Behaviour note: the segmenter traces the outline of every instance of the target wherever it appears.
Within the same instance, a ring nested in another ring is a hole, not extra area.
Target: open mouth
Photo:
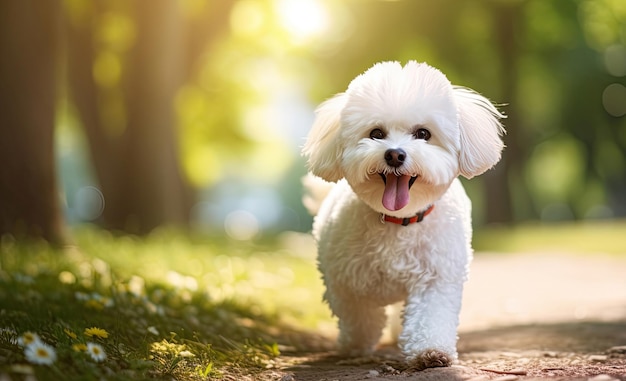
[[[409,190],[416,180],[418,176],[401,175],[397,175],[393,173],[389,173],[386,175],[382,173],[379,173],[385,185],[382,202],[385,208],[391,211],[395,211],[401,209],[409,203]]]

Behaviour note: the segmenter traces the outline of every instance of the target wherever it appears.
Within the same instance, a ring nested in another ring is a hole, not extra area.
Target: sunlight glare
[[[278,0],[277,5],[279,20],[281,24],[294,40],[294,43],[304,43],[318,36],[328,28],[329,21],[327,11],[319,1],[315,0]]]

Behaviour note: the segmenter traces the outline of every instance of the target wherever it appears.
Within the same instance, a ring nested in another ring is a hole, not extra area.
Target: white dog
[[[347,90],[326,101],[317,109],[315,121],[303,149],[312,174],[334,184],[323,201],[314,222],[313,233],[318,245],[319,266],[327,290],[324,297],[339,320],[339,347],[344,355],[365,356],[372,352],[386,323],[384,306],[400,301],[405,301],[402,329],[398,341],[409,365],[416,369],[449,365],[457,358],[456,341],[463,286],[472,256],[471,239],[471,204],[457,176],[471,178],[484,172],[496,164],[501,157],[503,128],[499,120],[504,116],[485,98],[470,89],[452,86],[444,74],[427,64],[410,61],[404,67],[397,62],[378,63],[351,82]]]

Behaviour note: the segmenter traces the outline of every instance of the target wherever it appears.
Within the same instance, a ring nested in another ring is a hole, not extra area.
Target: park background
[[[53,240],[61,224],[93,223],[109,229],[143,235],[162,225],[174,225],[245,240],[286,230],[309,231],[311,219],[301,205],[301,178],[307,169],[299,153],[318,103],[345,89],[350,80],[379,60],[425,61],[442,70],[453,83],[473,88],[496,102],[507,116],[504,158],[494,170],[465,184],[474,202],[475,226],[617,218],[626,216],[626,86],[626,7],[621,1],[439,1],[207,1],[145,2],[67,0],[3,5],[2,42],[2,156],[3,231],[36,231]]]
[[[474,205],[475,246],[480,252],[550,251],[625,254],[626,223],[626,3],[619,0],[471,0],[467,1],[281,0],[140,0],[128,1],[52,0],[0,2],[0,220],[1,278],[9,292],[0,293],[5,309],[0,321],[15,331],[40,330],[61,347],[57,324],[44,320],[51,313],[23,293],[25,278],[48,303],[51,290],[66,290],[52,298],[59,306],[77,304],[75,314],[58,318],[67,326],[81,326],[88,315],[121,336],[135,337],[113,320],[122,310],[122,289],[162,304],[181,321],[139,322],[136,326],[178,334],[164,339],[165,350],[145,338],[126,342],[142,360],[150,354],[163,361],[135,364],[121,351],[110,355],[110,369],[129,368],[141,374],[147,367],[162,375],[177,374],[183,367],[178,353],[190,350],[197,355],[184,377],[215,375],[233,364],[217,354],[234,350],[232,345],[220,346],[219,334],[231,335],[231,344],[257,333],[267,342],[282,340],[252,323],[267,315],[318,331],[329,325],[309,234],[312,219],[301,204],[305,160],[299,154],[319,103],[346,88],[350,80],[379,60],[424,61],[442,70],[454,84],[470,87],[491,99],[507,117],[504,158],[492,171],[464,183]],[[97,292],[117,301],[110,314],[83,315],[70,291]],[[15,347],[0,347],[0,357],[9,364],[25,362]],[[213,345],[215,353],[189,344],[191,330]],[[224,328],[222,310],[244,334]],[[80,361],[66,353],[63,362],[84,371]],[[193,324],[201,315],[213,318],[200,329]],[[16,324],[24,311],[43,314]],[[173,293],[171,299],[154,296],[159,287]],[[260,346],[270,358],[278,349]],[[102,368],[88,370],[96,376],[107,374]]]

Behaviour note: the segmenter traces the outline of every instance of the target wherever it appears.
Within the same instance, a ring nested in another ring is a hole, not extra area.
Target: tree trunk
[[[0,1],[0,81],[0,235],[8,233],[21,237],[41,237],[53,243],[65,243],[64,221],[61,214],[53,151],[54,135],[58,39],[60,22],[61,8],[58,0]]]
[[[144,0],[135,2],[135,18],[137,25],[137,39],[130,58],[127,82],[127,139],[121,155],[125,158],[120,174],[123,180],[120,184],[122,190],[115,201],[121,207],[117,215],[110,214],[111,223],[127,230],[145,233],[162,224],[185,224],[188,218],[187,191],[180,171],[177,135],[175,129],[174,98],[183,81],[183,22],[178,2]]]
[[[81,14],[81,18],[70,19],[67,25],[68,57],[68,77],[73,101],[79,113],[87,138],[94,167],[106,204],[101,223],[107,228],[134,233],[146,233],[160,225],[172,224],[179,225],[187,223],[192,199],[191,191],[184,181],[181,173],[174,108],[174,99],[178,90],[191,76],[199,59],[228,29],[228,16],[235,1],[227,0],[207,3],[202,10],[191,19],[182,15],[180,2],[170,1],[137,0],[130,3],[131,18],[135,24],[134,45],[124,60],[122,83],[114,95],[123,97],[126,124],[114,134],[100,106],[108,94],[95,83],[92,72],[97,51],[94,39],[94,28],[101,13],[111,11],[109,2],[94,2],[94,11]]]
[[[179,165],[178,143],[175,127],[174,98],[185,77],[183,63],[183,20],[180,14],[178,2],[136,0],[133,4],[132,18],[136,24],[136,38],[125,67],[122,88],[118,89],[120,96],[124,96],[126,123],[122,133],[112,133],[99,106],[103,97],[103,89],[99,89],[93,78],[92,69],[96,52],[93,37],[94,18],[98,16],[97,12],[68,24],[67,35],[69,55],[69,81],[73,100],[79,112],[89,145],[94,166],[106,204],[102,222],[106,228],[133,233],[144,234],[161,225],[182,225],[187,223],[190,206],[190,193],[183,180]]]
[[[507,134],[504,138],[506,146],[502,160],[494,170],[488,172],[484,175],[486,187],[486,214],[485,223],[510,223],[514,221],[511,188],[508,177],[513,173],[521,173],[517,165],[520,152],[518,144],[519,124],[516,112],[517,106],[504,108],[507,116],[503,121],[507,130]],[[496,50],[500,59],[501,71],[501,96],[504,103],[516,105],[518,69],[516,64],[519,58],[518,41],[519,15],[521,11],[519,5],[506,3],[498,4],[493,5],[496,31]]]
[[[79,17],[67,17],[65,25],[65,39],[67,43],[67,80],[72,100],[79,114],[89,147],[93,166],[99,183],[99,187],[105,199],[104,222],[115,205],[112,201],[117,189],[120,164],[125,161],[121,155],[120,145],[124,138],[123,134],[112,133],[112,128],[107,125],[101,113],[102,96],[93,77],[93,70],[95,59],[94,33],[93,26],[96,22],[95,11],[82,13]],[[96,2],[96,7],[102,3]]]

